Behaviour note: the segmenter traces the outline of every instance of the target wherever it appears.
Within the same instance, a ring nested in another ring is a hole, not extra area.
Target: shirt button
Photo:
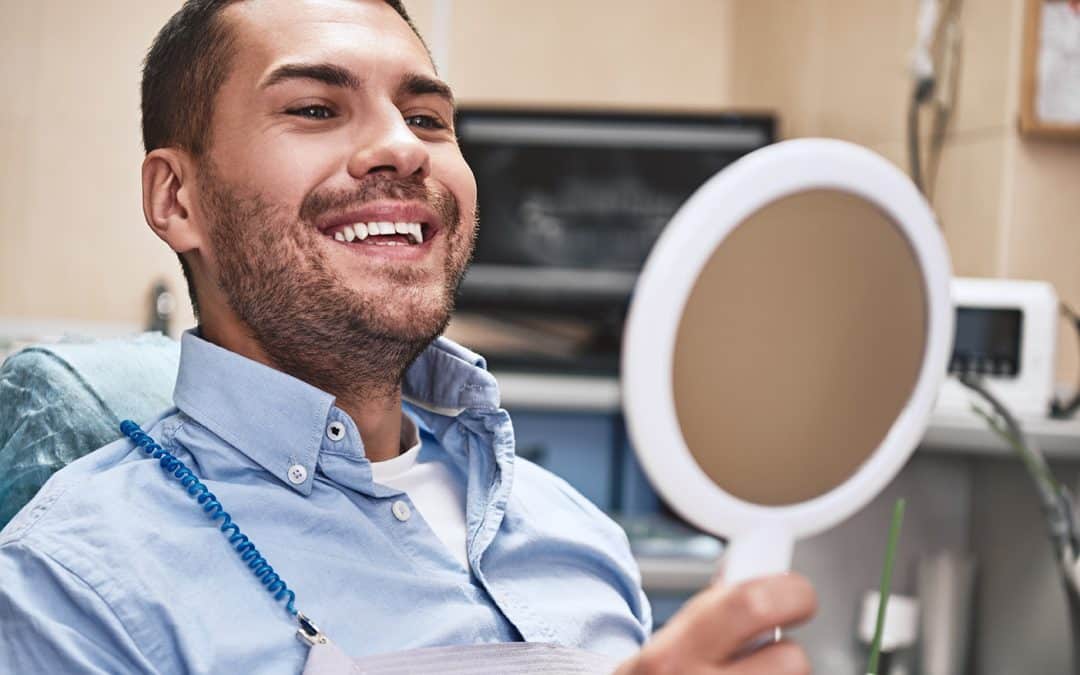
[[[295,464],[288,469],[288,478],[290,482],[296,485],[304,483],[307,477],[307,470],[303,465]]]
[[[393,503],[392,507],[392,511],[394,515],[398,520],[403,522],[408,520],[411,515],[411,510],[408,504],[405,501],[399,500]]]
[[[332,441],[339,441],[343,439],[345,435],[345,426],[341,422],[335,421],[329,424],[326,429],[326,436]]]

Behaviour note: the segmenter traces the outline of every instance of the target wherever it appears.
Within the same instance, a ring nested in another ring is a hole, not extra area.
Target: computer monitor
[[[707,179],[738,158],[775,140],[775,118],[762,114],[694,114],[461,108],[456,123],[462,152],[475,174],[479,193],[480,232],[473,263],[465,277],[458,298],[459,315],[478,315],[513,326],[518,333],[558,326],[547,337],[523,341],[557,349],[569,339],[570,348],[564,359],[526,356],[538,365],[615,372],[622,322],[636,278],[656,238],[681,204]],[[493,363],[522,360],[512,354],[478,345]]]

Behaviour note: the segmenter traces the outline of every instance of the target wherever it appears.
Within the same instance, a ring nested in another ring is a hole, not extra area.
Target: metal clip
[[[297,620],[300,627],[297,631],[297,638],[311,646],[318,644],[326,644],[329,642],[327,637],[321,633],[316,625],[301,612],[297,612]]]

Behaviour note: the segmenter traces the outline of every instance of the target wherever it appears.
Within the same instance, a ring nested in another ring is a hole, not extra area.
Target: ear
[[[194,164],[187,153],[177,148],[158,148],[146,156],[142,165],[142,191],[144,216],[151,230],[176,252],[182,253],[198,249],[203,242],[203,229],[194,214],[192,200],[194,192]]]

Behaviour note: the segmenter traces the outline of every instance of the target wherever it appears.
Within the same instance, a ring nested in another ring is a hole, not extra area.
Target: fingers
[[[690,662],[723,663],[735,656],[740,647],[752,639],[777,626],[787,626],[800,623],[808,619],[816,610],[817,600],[813,588],[805,578],[796,574],[787,574],[752,580],[733,586],[715,585],[698,594],[655,636],[653,646],[667,652],[691,658]]]
[[[703,614],[692,630],[693,640],[714,644],[713,657],[722,660],[730,658],[746,643],[778,626],[785,627],[801,623],[810,618],[817,609],[816,593],[808,581],[800,575],[786,574],[748,581],[734,586],[720,587],[714,594],[706,595],[708,603],[703,605]]]
[[[785,640],[761,649],[718,670],[718,675],[809,675],[811,671],[810,663],[803,649],[794,643]]]
[[[638,658],[619,669],[615,675],[810,675],[811,665],[803,649],[795,643],[782,641],[761,649],[743,658],[721,665],[697,662],[692,663],[670,659],[666,660],[642,653],[646,658]]]

